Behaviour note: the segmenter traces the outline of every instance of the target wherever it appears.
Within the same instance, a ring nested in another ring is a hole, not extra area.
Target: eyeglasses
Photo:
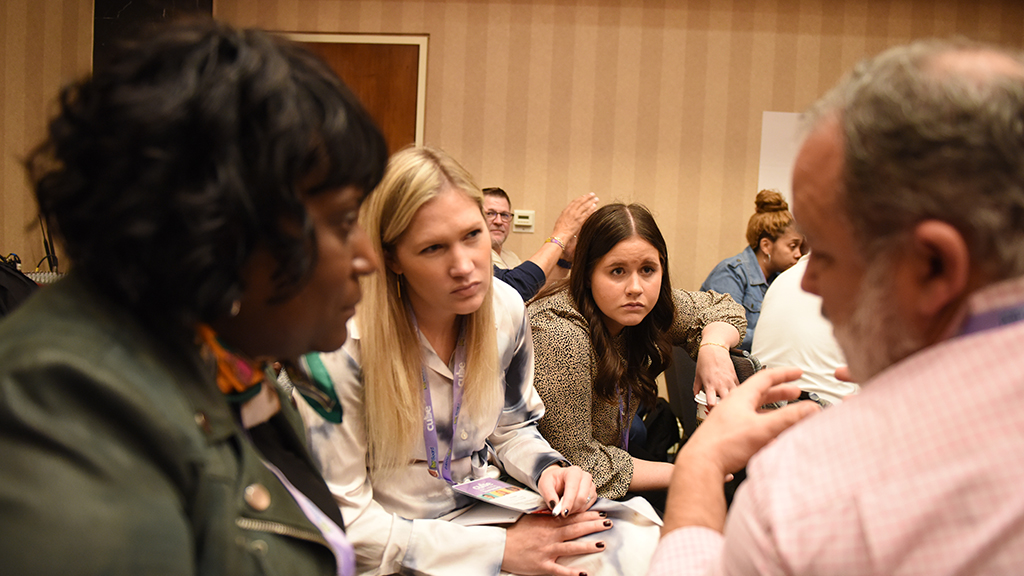
[[[512,218],[513,214],[506,212],[498,212],[491,210],[485,211],[485,218],[488,220],[492,220],[499,216],[502,222],[508,223]]]

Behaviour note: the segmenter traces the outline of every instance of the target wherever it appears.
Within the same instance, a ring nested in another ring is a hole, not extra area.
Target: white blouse
[[[366,466],[367,444],[365,424],[363,383],[359,375],[359,332],[350,322],[350,338],[341,350],[319,355],[329,373],[343,407],[343,422],[338,426],[325,421],[303,401],[297,402],[304,420],[311,452],[341,509],[348,538],[356,549],[359,574],[387,574],[410,571],[425,574],[499,574],[503,555],[505,530],[491,526],[467,527],[435,519],[471,503],[468,497],[455,493],[445,481],[429,475],[422,433],[418,435],[406,468],[383,480],[370,480]],[[491,453],[506,473],[534,489],[542,471],[552,464],[564,460],[541,436],[536,426],[545,409],[533,385],[534,360],[530,331],[522,299],[515,290],[495,278],[493,300],[505,401],[503,410],[480,425],[464,414],[460,419],[452,453],[451,476],[457,482],[484,477],[497,477],[501,471],[487,461]],[[452,371],[421,334],[420,343],[431,394],[440,455],[445,455],[452,444]]]

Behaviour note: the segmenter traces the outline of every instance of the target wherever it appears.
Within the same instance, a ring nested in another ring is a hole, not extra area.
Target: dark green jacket
[[[73,276],[45,288],[0,323],[0,574],[209,575],[289,574],[336,574],[334,557],[318,533],[273,474],[263,466],[214,382],[214,366],[203,363],[191,345],[180,351],[156,339],[124,309],[90,290]],[[295,416],[291,404],[282,402],[283,409]]]

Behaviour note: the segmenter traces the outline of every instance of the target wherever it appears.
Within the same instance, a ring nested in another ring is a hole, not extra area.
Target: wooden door
[[[417,129],[418,96],[420,92],[420,52],[423,47],[416,44],[400,44],[316,41],[299,41],[302,45],[325,60],[353,91],[379,125],[386,138],[390,154],[416,141]]]

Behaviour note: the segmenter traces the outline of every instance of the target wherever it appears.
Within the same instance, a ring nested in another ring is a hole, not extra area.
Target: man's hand
[[[727,475],[743,468],[754,454],[786,429],[805,417],[818,412],[820,408],[814,402],[800,402],[775,410],[764,412],[758,411],[760,406],[782,400],[794,400],[801,393],[797,386],[785,383],[799,378],[802,372],[795,368],[777,368],[760,371],[728,394],[708,416],[682,448],[677,457],[671,484],[662,535],[682,526],[703,526],[721,531],[724,525],[726,509],[722,485]]]
[[[802,373],[798,368],[787,368],[765,369],[754,375],[724,398],[697,429],[685,446],[701,452],[725,474],[736,472],[746,466],[749,458],[780,433],[804,417],[820,411],[820,407],[811,402],[790,404],[780,409],[763,412],[759,411],[760,406],[782,400],[794,400],[800,395],[800,389],[795,385],[786,383],[801,377]]]

